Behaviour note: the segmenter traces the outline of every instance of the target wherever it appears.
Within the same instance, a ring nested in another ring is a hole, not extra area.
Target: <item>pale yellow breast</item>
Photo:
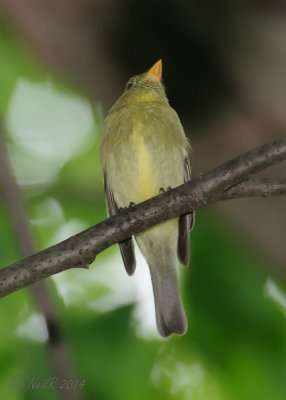
[[[155,195],[154,190],[154,179],[156,179],[156,175],[154,163],[154,158],[150,150],[146,145],[144,138],[143,132],[144,128],[142,122],[137,122],[134,126],[133,132],[130,138],[134,152],[134,158],[137,164],[135,169],[136,171],[135,182],[134,182],[136,193],[136,197],[142,201],[151,197]]]
[[[104,169],[108,177],[109,183],[118,206],[125,207],[131,202],[138,203],[159,194],[161,188],[175,187],[183,183],[184,179],[183,169],[186,152],[186,141],[179,120],[172,110],[163,108],[157,105],[145,105],[141,104],[128,111],[124,109],[117,113],[111,114],[107,120],[105,128],[105,135],[102,141],[101,152]]]

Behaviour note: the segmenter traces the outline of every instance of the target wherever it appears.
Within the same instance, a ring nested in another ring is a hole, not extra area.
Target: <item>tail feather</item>
[[[172,259],[165,260],[164,265],[149,264],[152,281],[154,295],[156,315],[157,326],[160,333],[163,337],[168,337],[174,333],[180,335],[185,334],[187,329],[187,322],[183,305],[179,289],[176,267]]]
[[[163,337],[167,337],[173,334],[184,335],[187,330],[187,322],[183,305],[180,293],[175,261],[177,251],[176,246],[178,239],[178,219],[172,219],[137,235],[136,240],[149,266],[152,281],[154,297],[157,326],[160,333]]]

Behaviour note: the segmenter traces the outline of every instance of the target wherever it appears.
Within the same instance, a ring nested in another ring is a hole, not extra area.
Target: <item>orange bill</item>
[[[153,78],[161,80],[162,74],[162,61],[161,59],[155,63],[146,73],[145,76],[148,78]]]

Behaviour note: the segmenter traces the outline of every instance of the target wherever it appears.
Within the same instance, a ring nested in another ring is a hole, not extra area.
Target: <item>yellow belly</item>
[[[148,150],[145,144],[144,138],[140,135],[137,135],[138,127],[137,128],[132,135],[131,139],[134,149],[136,149],[135,153],[135,157],[137,164],[135,169],[137,173],[134,179],[134,190],[131,189],[131,192],[135,194],[133,196],[137,201],[142,201],[152,197],[156,195],[155,189],[157,178],[155,170],[156,168],[152,155]]]
[[[146,126],[138,121],[133,127],[132,131],[125,140],[120,143],[113,152],[108,153],[109,160],[106,171],[113,194],[116,202],[119,207],[124,207],[128,206],[130,202],[139,203],[159,194],[161,186],[166,190],[169,186],[175,187],[183,183],[184,179],[183,167],[184,161],[184,155],[181,146],[169,146],[168,141],[164,142],[161,137],[157,137],[146,130]]]

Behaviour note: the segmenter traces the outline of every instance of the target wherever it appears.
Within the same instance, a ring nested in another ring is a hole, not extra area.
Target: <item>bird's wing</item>
[[[134,249],[134,245],[131,237],[119,243],[120,250],[123,261],[126,271],[128,275],[133,275],[136,266],[136,262]],[[107,177],[104,171],[104,184],[105,198],[108,215],[111,216],[118,214],[119,210],[115,202],[113,194],[108,183]]]
[[[178,240],[177,253],[179,260],[183,265],[188,266],[190,262],[190,239],[189,234],[192,229],[194,225],[195,217],[194,211],[189,212],[191,213],[185,214],[180,216],[178,226]],[[186,182],[191,179],[191,171],[190,166],[189,159],[190,158],[186,157],[184,167],[184,181]]]

